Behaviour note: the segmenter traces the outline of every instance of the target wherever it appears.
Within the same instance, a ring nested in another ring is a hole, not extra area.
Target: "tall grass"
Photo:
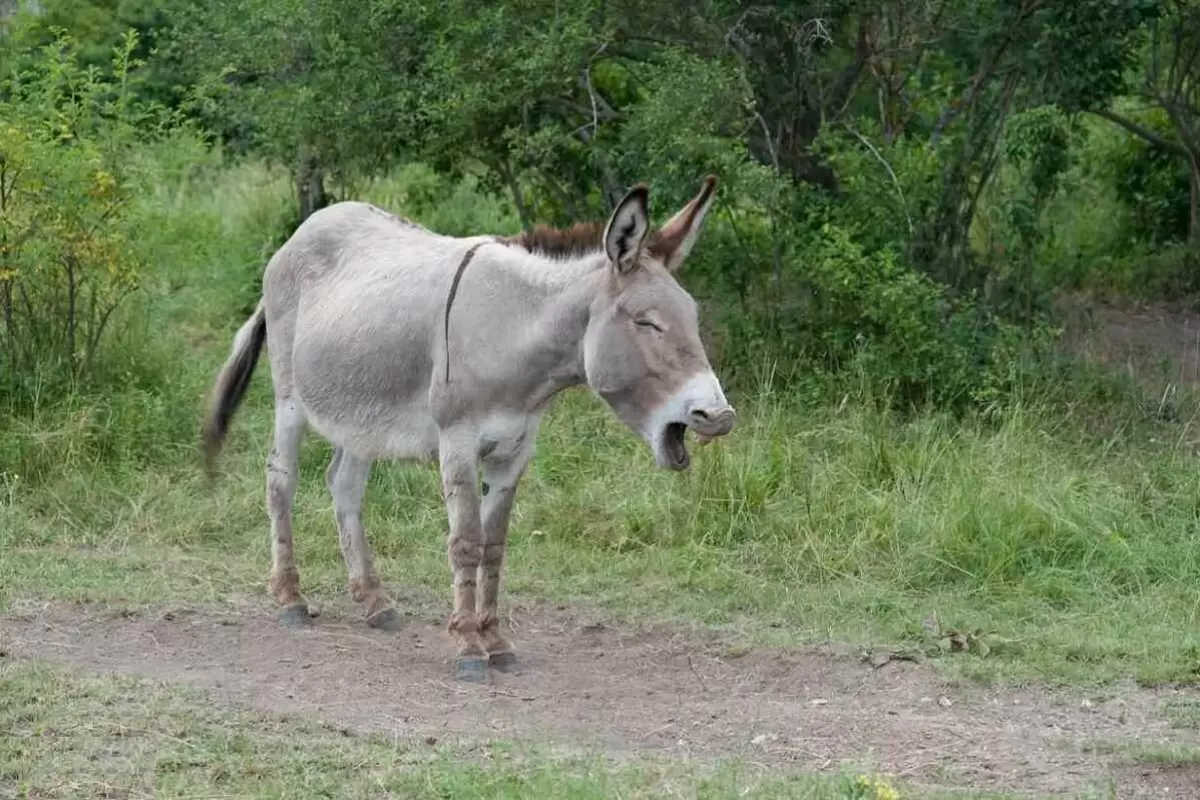
[[[1192,461],[1193,419],[1162,422],[1120,399],[1107,401],[1101,425],[1084,400],[1039,404],[1036,394],[982,417],[953,418],[931,412],[898,417],[861,395],[834,406],[785,395],[764,385],[735,392],[743,419],[730,439],[696,451],[693,472],[681,476],[657,471],[647,450],[599,401],[582,390],[566,393],[548,417],[514,514],[505,588],[517,599],[590,604],[631,619],[705,625],[757,641],[839,640],[897,647],[927,645],[929,617],[942,628],[969,631],[990,645],[987,656],[955,654],[944,663],[982,677],[1195,679],[1200,661],[1200,537],[1197,533],[1200,476]],[[224,454],[227,476],[213,493],[205,487],[195,459],[201,401],[238,325],[256,301],[262,265],[286,233],[287,181],[252,165],[231,170],[174,170],[146,203],[143,246],[156,255],[156,270],[136,309],[140,321],[115,352],[128,363],[128,379],[6,421],[0,451],[0,604],[42,597],[145,606],[168,602],[270,605],[263,590],[269,559],[261,473],[271,425],[268,371],[261,366]],[[404,601],[445,607],[449,585],[442,534],[445,524],[435,469],[379,464],[371,478],[366,522],[383,577]],[[303,588],[318,602],[345,602],[344,571],[321,474],[329,447],[313,437],[304,452],[296,525]],[[365,188],[364,195],[427,223],[470,217],[478,229],[511,230],[515,221],[502,204],[463,188],[439,205],[424,173],[411,171]]]

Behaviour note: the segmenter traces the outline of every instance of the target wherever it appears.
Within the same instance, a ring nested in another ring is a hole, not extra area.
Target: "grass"
[[[38,666],[0,668],[0,726],[6,734],[0,747],[0,782],[17,788],[16,796],[69,797],[119,792],[160,797],[231,796],[280,797],[562,797],[654,796],[663,791],[684,788],[710,796],[795,797],[794,790],[815,798],[847,797],[837,780],[799,779],[793,781],[748,774],[745,767],[729,766],[710,775],[691,775],[670,765],[620,765],[584,758],[528,751],[502,744],[468,748],[356,735],[332,727],[280,717],[219,709],[194,692],[158,686],[142,680],[86,677]]]
[[[1195,682],[1200,662],[1196,585],[1200,585],[1200,536],[1196,535],[1197,474],[1182,446],[1094,445],[1045,428],[1039,418],[1015,415],[997,424],[957,423],[930,415],[904,424],[865,410],[797,412],[755,401],[734,438],[698,451],[691,476],[658,473],[643,446],[588,395],[565,396],[549,417],[514,516],[505,584],[510,598],[599,606],[620,617],[726,629],[753,643],[798,643],[834,639],[865,645],[926,648],[935,661],[978,678],[1105,681],[1130,676],[1144,683]],[[76,456],[69,467],[31,479],[8,477],[1,546],[0,603],[27,598],[125,604],[267,602],[263,590],[269,559],[261,473],[271,419],[265,375],[259,375],[222,463],[228,473],[211,493],[194,465],[193,427],[179,422],[174,456],[151,467]],[[379,465],[371,478],[366,519],[381,572],[392,587],[449,601],[443,513],[434,467]],[[298,557],[304,589],[316,600],[345,594],[345,577],[322,472],[329,448],[314,437],[305,451],[296,517]],[[111,425],[102,433],[81,424],[50,441],[33,443],[27,461],[62,465],[58,454],[134,445],[92,441],[120,435]],[[930,617],[943,629],[971,632],[988,650],[942,655],[924,629]]]
[[[1164,713],[1174,727],[1184,729],[1200,729],[1200,698],[1182,697],[1172,699],[1164,704]]]
[[[889,783],[878,778],[850,775],[780,775],[741,761],[703,767],[667,760],[618,761],[508,743],[470,745],[357,734],[329,725],[287,717],[221,708],[200,692],[138,679],[88,676],[40,665],[5,665],[0,661],[0,777],[4,797],[31,798],[112,797],[501,798],[642,798],[655,797],[740,798],[804,798],[815,800],[884,800]],[[1003,800],[1001,795],[912,791],[905,798]]]
[[[1118,755],[1125,763],[1168,769],[1200,768],[1200,747],[1179,743],[1169,743],[1134,741],[1117,741],[1099,740],[1091,743],[1085,748],[1097,753]]]
[[[1115,424],[1094,417],[1086,399],[1068,407],[1015,406],[985,418],[954,419],[930,412],[899,418],[858,402],[822,407],[768,389],[735,398],[743,420],[729,440],[696,451],[693,472],[682,476],[657,471],[643,445],[586,392],[566,394],[548,416],[514,513],[503,599],[598,607],[625,620],[722,630],[736,647],[832,640],[920,652],[950,676],[991,681],[1195,683],[1200,676],[1200,473],[1193,464],[1194,422],[1186,413],[1168,423],[1132,411]],[[253,605],[265,610],[269,548],[263,498],[263,467],[271,426],[268,371],[263,360],[223,457],[224,478],[210,489],[198,469],[196,443],[201,404],[234,331],[257,301],[257,280],[289,198],[278,177],[249,168],[181,177],[147,200],[144,245],[158,266],[113,348],[110,381],[93,394],[39,404],[5,420],[0,456],[0,611],[32,601],[82,601],[117,608]],[[508,747],[461,752],[340,734],[296,722],[213,709],[204,698],[128,682],[82,678],[40,667],[5,666],[3,674],[2,776],[36,796],[73,796],[107,782],[162,796],[197,793],[322,796],[657,796],[670,790],[689,796],[848,796],[845,782],[760,775],[742,764],[698,776],[671,764],[617,765]],[[380,571],[390,588],[450,607],[439,484],[434,468],[380,464],[371,476],[365,519]],[[345,594],[345,573],[322,474],[330,448],[314,436],[305,449],[296,508],[297,551],[304,590],[317,604]],[[385,182],[368,188],[366,196],[405,202],[404,185]],[[504,227],[502,210],[482,205],[482,225]],[[973,644],[966,652],[941,646],[957,632]],[[462,217],[439,208],[424,221]]]

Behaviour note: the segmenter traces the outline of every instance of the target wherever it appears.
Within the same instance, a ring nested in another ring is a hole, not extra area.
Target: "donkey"
[[[286,625],[306,625],[310,619],[293,554],[292,512],[301,440],[308,426],[335,445],[326,473],[352,596],[371,627],[397,631],[402,621],[376,575],[361,516],[369,470],[377,459],[439,462],[449,525],[448,556],[453,578],[453,606],[447,629],[458,647],[452,672],[460,680],[485,681],[489,666],[504,671],[517,665],[512,643],[499,631],[498,594],[509,520],[517,486],[531,458],[539,424],[556,394],[584,383],[605,400],[619,419],[647,442],[660,468],[685,471],[691,463],[684,435],[690,428],[701,443],[731,432],[736,417],[709,362],[700,337],[697,304],[674,278],[699,236],[714,199],[717,179],[708,175],[698,195],[655,232],[650,230],[645,184],[630,188],[605,223],[582,223],[564,231],[542,227],[512,237],[439,235],[366,203],[349,201],[328,206],[307,218],[264,268],[262,300],[235,336],[230,355],[216,377],[201,439],[209,475],[266,341],[275,397],[274,434],[266,465],[266,503],[272,533],[272,567],[268,584]]]

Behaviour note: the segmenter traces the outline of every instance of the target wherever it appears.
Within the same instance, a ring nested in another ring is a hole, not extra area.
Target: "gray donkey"
[[[375,459],[439,460],[449,524],[448,551],[454,589],[449,631],[458,644],[453,673],[461,680],[486,681],[488,665],[506,671],[517,664],[512,644],[499,630],[498,589],[515,488],[532,457],[538,426],[553,398],[563,389],[585,383],[605,400],[622,422],[646,439],[660,467],[685,471],[691,462],[683,437],[690,427],[702,443],[731,432],[736,418],[701,344],[697,304],[673,277],[697,241],[714,198],[717,180],[709,175],[698,195],[657,231],[650,232],[646,186],[638,184],[623,197],[606,223],[582,223],[564,231],[543,227],[511,237],[439,235],[363,202],[340,202],[310,216],[268,262],[263,279],[263,296],[254,313],[236,334],[231,354],[217,376],[202,439],[210,475],[233,413],[242,399],[266,340],[275,396],[275,434],[266,467],[266,504],[271,523],[273,564],[268,585],[286,625],[306,625],[310,618],[293,555],[292,511],[301,439],[308,425],[335,445],[326,473],[352,596],[364,609],[367,625],[393,631],[402,624],[376,574],[360,514],[370,470]]]

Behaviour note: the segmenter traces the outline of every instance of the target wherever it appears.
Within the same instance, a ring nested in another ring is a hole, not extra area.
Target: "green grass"
[[[1148,766],[1167,769],[1200,768],[1200,747],[1184,744],[1135,741],[1119,741],[1099,740],[1091,743],[1084,748],[1097,753],[1117,755],[1128,764]]]
[[[156,685],[146,680],[87,677],[39,666],[0,666],[0,784],[15,789],[14,797],[144,796],[167,797],[490,797],[650,797],[668,794],[713,797],[776,797],[849,798],[851,777],[779,777],[744,764],[727,764],[713,770],[693,771],[672,763],[619,763],[499,743],[472,747],[353,734],[333,726],[278,716],[220,709],[198,692]]]
[[[586,394],[565,397],[548,419],[514,516],[505,583],[509,597],[597,606],[624,617],[724,629],[755,643],[796,643],[833,639],[866,645],[926,648],[939,664],[985,679],[1196,681],[1200,660],[1197,614],[1200,550],[1195,511],[1200,477],[1182,447],[1096,446],[1047,429],[1040,419],[1015,415],[996,425],[957,423],[933,416],[902,423],[865,411],[793,411],[761,401],[749,403],[741,426],[728,441],[698,450],[692,475],[659,473],[641,444]],[[134,449],[130,443],[95,443],[121,433],[68,428],[59,439],[31,444],[27,461],[70,465],[31,479],[9,477],[1,537],[0,604],[27,597],[123,604],[267,602],[263,588],[270,561],[261,472],[271,418],[265,376],[260,374],[222,462],[228,473],[210,494],[194,462],[194,427],[178,423],[174,455],[149,467],[80,455],[98,447]],[[434,467],[383,465],[371,477],[366,520],[381,571],[391,587],[448,604],[443,510]],[[322,474],[329,447],[313,438],[304,454],[296,517],[298,557],[304,589],[317,601],[345,593],[344,569]],[[972,652],[940,655],[922,624],[933,616],[943,629],[971,632],[988,646],[986,657]]]
[[[360,734],[314,721],[221,708],[200,692],[138,679],[88,676],[40,665],[0,664],[0,782],[5,798],[137,797],[524,798],[806,798],[813,800],[870,800],[881,796],[863,785],[873,777],[850,774],[819,776],[770,772],[749,763],[731,761],[701,768],[671,759],[619,761],[509,743],[471,745]],[[1002,800],[1002,795],[935,792],[904,789],[904,798]]]
[[[1174,727],[1184,729],[1200,729],[1200,698],[1182,697],[1184,698],[1174,698],[1164,703],[1164,713]]]

